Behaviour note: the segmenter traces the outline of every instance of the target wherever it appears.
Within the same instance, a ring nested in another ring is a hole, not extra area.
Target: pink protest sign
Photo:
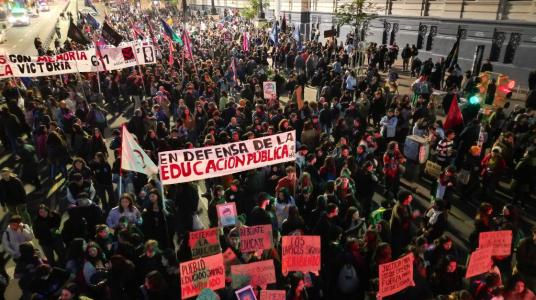
[[[502,231],[482,232],[480,233],[479,244],[479,249],[489,248],[487,247],[493,248],[492,255],[511,255],[512,237],[512,230],[506,230]]]
[[[241,252],[244,253],[250,252],[258,250],[270,249],[272,240],[272,225],[260,225],[258,226],[244,227],[240,228],[240,242]]]
[[[383,297],[389,296],[394,294],[404,289],[409,286],[413,284],[413,264],[414,258],[412,252],[404,257],[392,262],[380,265],[379,268],[379,273],[380,289],[379,294]]]
[[[471,253],[470,261],[467,267],[466,278],[469,278],[474,276],[479,275],[488,271],[490,266],[490,262],[492,257],[493,248],[491,247],[478,250]]]
[[[289,271],[297,271],[318,273],[321,267],[321,249],[320,236],[284,236],[282,239],[282,271],[285,276],[287,275]]]

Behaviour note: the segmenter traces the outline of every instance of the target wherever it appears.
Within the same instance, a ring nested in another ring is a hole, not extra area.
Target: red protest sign
[[[267,260],[248,264],[239,265],[235,265],[231,266],[232,289],[238,289],[250,285],[253,287],[260,286],[264,286],[268,284],[276,282],[275,269],[273,262],[273,260]],[[247,276],[239,276],[241,275],[249,275]],[[234,275],[240,275],[238,276],[232,276]]]
[[[260,295],[260,300],[285,300],[286,298],[286,291],[284,290],[261,290]]]
[[[182,299],[186,299],[200,294],[203,289],[208,288],[215,290],[225,287],[225,273],[222,254],[206,257],[186,262],[180,264],[181,290]]]
[[[486,272],[489,270],[490,264],[492,257],[493,248],[491,247],[478,250],[471,253],[470,261],[467,267],[466,276],[465,278],[469,278]]]
[[[480,233],[479,242],[479,249],[482,249],[490,247],[493,248],[492,255],[511,255],[512,239],[512,230],[506,230],[502,231],[482,232]]]
[[[217,228],[213,228],[205,230],[190,232],[189,246],[192,250],[192,258],[198,258],[217,254],[221,252],[221,248],[218,235],[217,234]]]
[[[240,242],[241,252],[244,253],[250,252],[258,250],[270,249],[272,241],[272,225],[258,225],[260,226],[243,227],[239,229],[240,235]]]
[[[414,262],[413,252],[393,262],[383,264],[379,266],[379,275],[380,287],[379,294],[383,297],[389,296],[394,294],[404,289],[409,286],[413,284],[413,260]]]
[[[282,239],[282,271],[285,276],[287,275],[289,271],[297,271],[318,273],[321,267],[321,249],[320,236],[284,236]]]

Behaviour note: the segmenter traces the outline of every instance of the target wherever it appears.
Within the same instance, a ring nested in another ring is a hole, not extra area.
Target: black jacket
[[[59,229],[61,222],[61,217],[58,212],[52,211],[48,217],[44,218],[39,215],[34,219],[33,226],[33,230],[35,238],[39,240],[39,245],[49,245],[53,243],[55,239],[60,237],[59,235],[55,235],[55,230]]]
[[[16,177],[10,177],[10,181],[6,181],[0,178],[0,202],[1,206],[5,207],[7,205],[11,205],[26,204],[26,192],[23,185],[22,181]]]

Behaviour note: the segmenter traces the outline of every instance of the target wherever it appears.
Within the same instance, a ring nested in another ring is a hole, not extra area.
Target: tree
[[[365,40],[369,33],[369,28],[370,22],[378,17],[378,12],[383,10],[386,8],[366,0],[354,0],[350,3],[341,4],[335,11],[336,19],[335,24],[339,27],[347,24],[353,28],[355,36],[360,40]]]
[[[245,8],[244,9],[243,13],[246,18],[251,19],[255,18],[259,13],[260,9],[260,1],[258,0],[249,0],[249,5]],[[265,9],[269,7],[269,3],[268,0],[263,0],[262,3],[262,10],[265,11]]]

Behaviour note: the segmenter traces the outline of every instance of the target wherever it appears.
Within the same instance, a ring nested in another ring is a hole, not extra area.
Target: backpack
[[[427,82],[425,81],[426,82],[422,82],[420,88],[420,94],[429,94],[430,92],[429,87]]]
[[[338,280],[338,284],[340,289],[342,293],[347,294],[353,293],[358,289],[359,283],[359,279],[357,273],[355,269],[351,264],[347,263],[342,268],[339,273]]]
[[[331,180],[335,181],[336,180],[336,176],[335,176],[334,172],[330,171],[327,172],[327,177],[326,181],[330,181]]]
[[[99,110],[95,110],[95,122],[101,124],[107,123],[106,122],[106,118],[103,113]]]

